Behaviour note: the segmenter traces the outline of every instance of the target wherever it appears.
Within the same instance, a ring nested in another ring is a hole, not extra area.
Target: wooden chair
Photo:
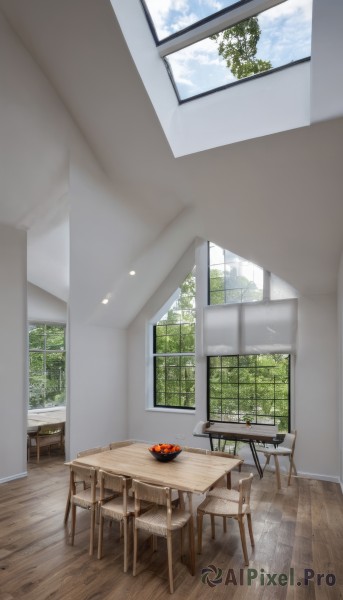
[[[131,445],[135,442],[132,440],[127,440],[123,441],[113,442],[109,444],[109,448],[110,450],[118,448],[123,447],[130,445]]]
[[[70,504],[71,493],[71,489],[69,484],[69,486],[67,498],[64,517],[64,525],[66,525],[67,524],[70,512],[71,502]],[[77,458],[78,458],[92,454],[98,453],[103,451],[102,447],[96,447],[94,448],[88,449],[77,453]],[[83,490],[84,488],[84,482],[82,481],[79,482],[75,481],[76,486],[77,485],[81,483],[83,486]]]
[[[223,497],[208,494],[205,500],[197,507],[198,535],[198,553],[201,554],[202,550],[202,531],[203,517],[206,513],[211,516],[211,522],[212,538],[215,539],[215,526],[214,517],[217,516],[236,519],[238,521],[245,564],[248,566],[249,562],[247,550],[245,531],[244,517],[247,516],[251,545],[254,546],[254,540],[252,528],[250,502],[250,496],[253,474],[250,474],[249,477],[239,480],[239,497],[238,502]]]
[[[201,454],[208,454],[212,451],[201,448],[190,447],[184,446],[182,448],[184,452],[189,452]]]
[[[74,541],[76,524],[76,509],[77,507],[89,510],[91,514],[90,534],[89,555],[93,555],[95,522],[97,506],[100,499],[100,491],[97,487],[97,473],[95,469],[91,467],[86,467],[73,464],[70,464],[70,498],[72,519],[71,522],[71,545],[74,545]],[[83,483],[83,489],[77,491],[77,484]],[[114,496],[110,494],[105,498],[109,500]]]
[[[118,521],[123,525],[124,545],[124,571],[126,574],[128,567],[128,524],[129,520],[134,514],[134,499],[128,497],[128,490],[131,485],[131,479],[120,475],[115,475],[100,469],[99,474],[100,492],[99,507],[100,505],[99,525],[98,550],[98,559],[102,559],[104,518]],[[108,501],[107,496],[110,490],[119,495]]]
[[[264,454],[266,461],[262,471],[268,466],[272,455],[274,458],[277,488],[281,490],[281,477],[280,472],[279,457],[288,457],[290,463],[289,467],[288,480],[287,486],[291,485],[291,481],[292,469],[296,477],[297,473],[296,467],[294,461],[294,455],[296,438],[297,432],[295,431],[291,433],[286,433],[283,442],[276,447],[269,447],[256,445],[256,451]]]
[[[169,583],[170,593],[174,591],[172,551],[172,533],[176,530],[182,530],[188,524],[189,539],[190,571],[193,576],[195,572],[194,535],[193,518],[191,512],[178,508],[173,510],[171,498],[171,489],[167,487],[161,487],[144,483],[137,480],[133,480],[133,487],[135,499],[134,540],[133,569],[133,575],[136,576],[138,543],[138,530],[144,530],[155,536],[165,537],[167,542]],[[141,509],[141,501],[152,502],[155,506],[142,514]]]
[[[42,447],[48,448],[49,454],[50,456],[50,451],[53,446],[59,448],[64,451],[64,431],[65,425],[64,422],[44,425],[38,427],[37,432],[31,433],[28,436],[28,460],[30,460],[32,447],[36,449],[37,462],[39,462]]]
[[[238,471],[241,472],[241,467],[244,461],[245,460],[241,459],[238,455],[233,454],[223,451],[219,451],[213,450],[215,451],[209,451],[211,455],[218,456],[231,459],[239,460],[240,462],[238,466]],[[231,471],[229,471],[226,476],[226,487],[224,481],[222,480],[215,485],[214,488],[219,487],[225,488],[231,490],[232,486],[232,484]]]

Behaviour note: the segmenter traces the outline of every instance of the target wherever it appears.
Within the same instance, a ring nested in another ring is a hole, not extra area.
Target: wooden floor
[[[216,540],[210,539],[210,529],[206,521],[203,538],[204,546],[203,555],[196,555],[196,574],[192,578],[186,564],[179,561],[179,538],[174,539],[174,560],[175,600],[226,599],[312,599],[343,599],[343,502],[340,487],[336,484],[314,480],[294,479],[291,487],[276,492],[274,474],[266,473],[262,481],[255,476],[253,484],[253,524],[256,546],[253,552],[248,541],[251,575],[258,575],[248,586],[247,580],[248,570],[243,570],[243,582],[240,586],[240,571],[243,567],[238,524],[230,520],[227,533],[223,533],[221,520],[216,523]],[[160,600],[169,596],[168,587],[165,540],[158,540],[158,552],[152,553],[149,539],[141,538],[141,550],[138,574],[134,579],[130,568],[127,574],[123,573],[122,541],[116,524],[111,528],[106,525],[104,545],[104,559],[99,559],[88,556],[89,514],[81,509],[78,514],[75,547],[70,546],[63,520],[68,481],[68,472],[61,457],[43,457],[38,467],[34,461],[29,467],[29,477],[0,485],[0,600],[113,600]],[[294,585],[262,585],[261,577],[267,574],[288,575],[294,570]],[[304,586],[304,569],[311,569],[317,574],[333,574],[336,578],[336,584],[329,586],[323,577],[320,586],[313,580]],[[207,583],[217,576],[218,583],[212,587]],[[208,573],[201,574],[208,566]]]

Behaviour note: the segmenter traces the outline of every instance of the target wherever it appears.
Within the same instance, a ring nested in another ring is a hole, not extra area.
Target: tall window
[[[260,301],[263,299],[264,278],[264,273],[262,268],[229,251],[209,242],[209,304],[226,304],[247,302]]]
[[[65,405],[66,396],[65,391],[65,369],[66,365],[65,338],[65,325],[63,325],[33,323],[29,325],[29,409],[41,408],[45,408]]]
[[[290,368],[290,355],[244,355],[208,357],[208,417],[210,421],[231,422],[245,422],[248,418],[253,423],[261,424],[278,425],[279,431],[289,431]]]
[[[208,419],[212,421],[231,422],[243,422],[248,419],[253,423],[278,425],[279,431],[288,431],[290,424],[290,356],[286,354],[244,354],[240,355],[208,356]],[[291,298],[296,296],[295,290],[257,265],[235,254],[212,243],[209,243],[208,259],[209,305],[271,302],[275,299]],[[255,327],[252,322],[249,327]]]
[[[154,347],[153,351],[154,361],[154,407],[194,409],[195,405],[195,275],[193,271],[185,280],[181,287],[178,298],[174,301],[169,309],[154,326]]]

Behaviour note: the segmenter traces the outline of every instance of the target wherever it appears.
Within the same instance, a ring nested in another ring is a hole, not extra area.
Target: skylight
[[[287,0],[259,13],[253,12],[263,5],[255,0],[244,2],[204,0],[145,0],[155,29],[157,40],[162,40],[160,54],[164,59],[179,100],[183,101],[227,86],[245,78],[293,64],[309,58],[311,50],[312,0]],[[232,15],[233,24],[226,28],[220,27],[220,19],[217,31],[200,39],[195,27],[200,26],[199,19],[206,19],[209,15],[216,16],[223,13],[226,20]],[[162,42],[177,32],[181,34],[180,40],[175,47]],[[246,11],[246,5],[251,15],[248,19],[239,20],[239,15]],[[187,36],[183,32],[195,23],[194,32]]]
[[[186,29],[198,22],[211,16],[235,4],[239,3],[239,0],[142,0],[142,4],[149,10],[146,11],[153,29],[154,37],[159,41],[163,40],[168,37]]]

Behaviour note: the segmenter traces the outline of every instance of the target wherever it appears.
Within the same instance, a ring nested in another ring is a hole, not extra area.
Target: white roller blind
[[[203,355],[222,355],[239,354],[239,324],[240,318],[239,314],[241,305],[236,304],[234,305],[214,305],[203,308]]]
[[[255,303],[247,303],[231,305],[211,306],[205,307],[203,311],[203,355],[253,354],[276,353],[294,353],[296,346],[297,316],[297,299],[287,299],[289,300],[270,301]]]

